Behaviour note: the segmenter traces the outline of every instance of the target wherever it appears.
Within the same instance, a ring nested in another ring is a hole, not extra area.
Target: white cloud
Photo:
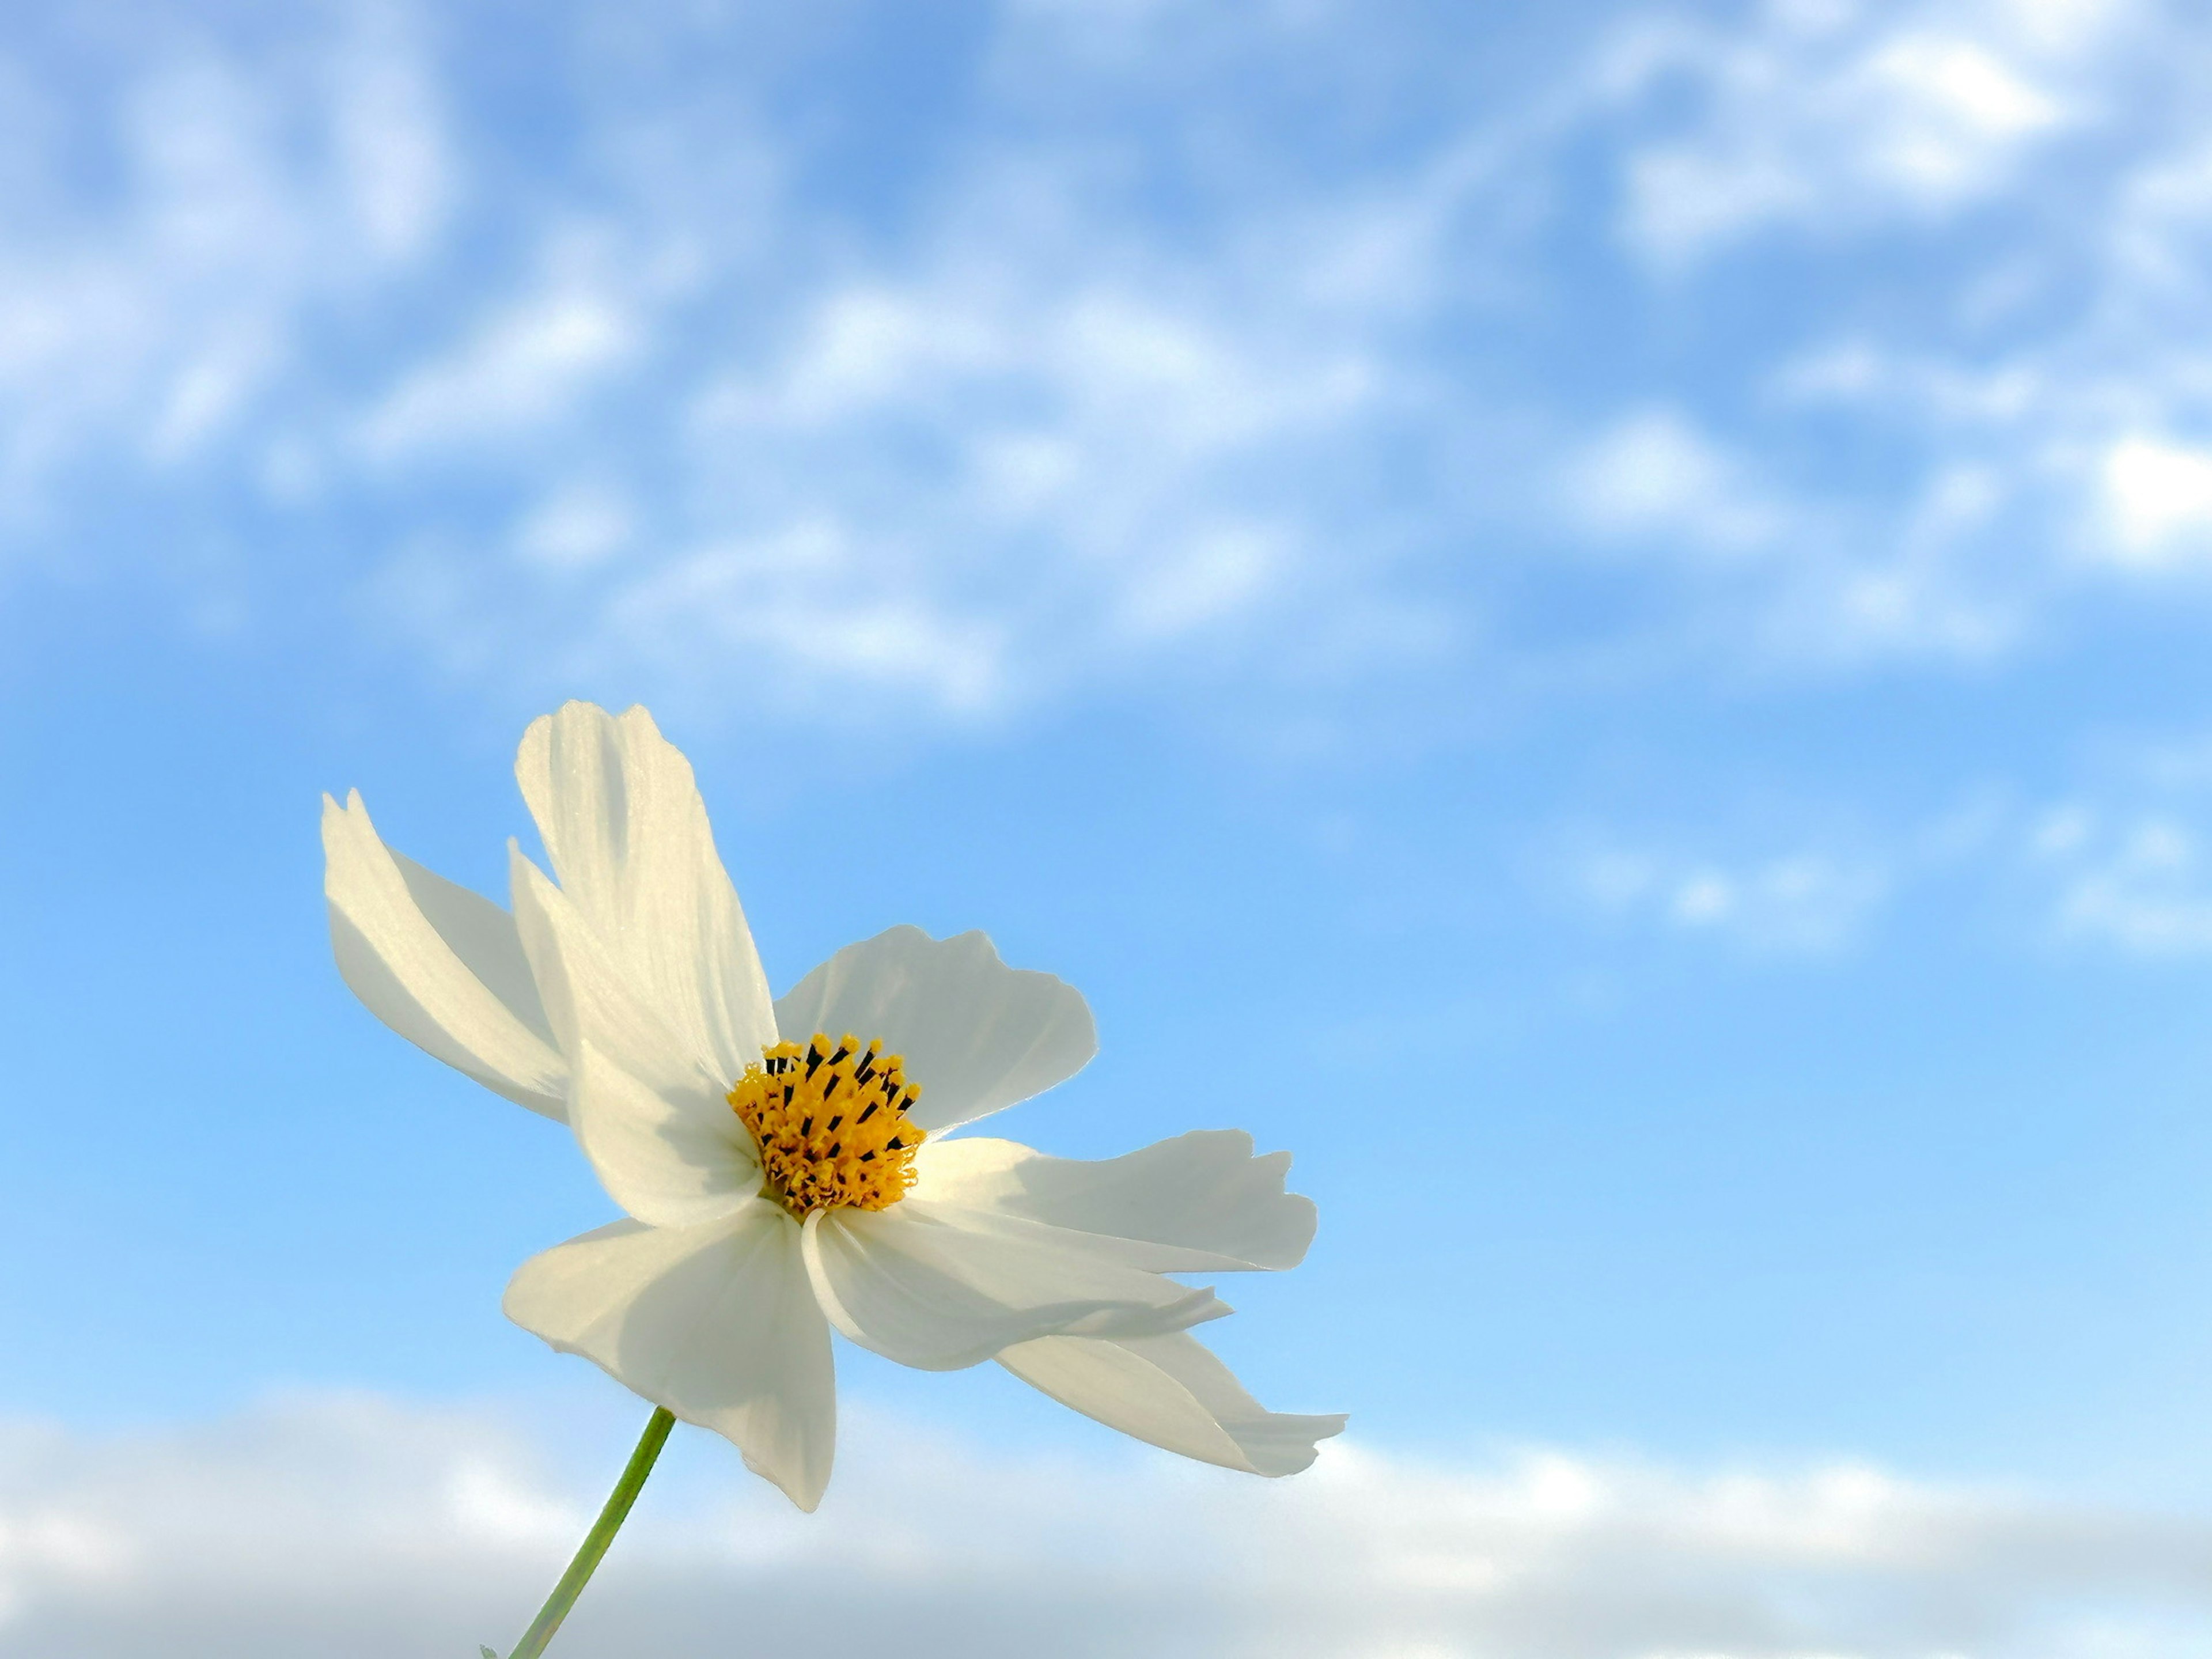
[[[403,265],[423,254],[447,227],[461,193],[446,119],[428,69],[400,29],[393,11],[368,11],[355,21],[360,33],[331,70],[333,138],[339,178],[366,251],[375,259]]]
[[[515,548],[523,558],[538,565],[560,570],[580,569],[603,562],[630,543],[635,531],[635,515],[631,507],[618,493],[582,485],[570,485],[541,502],[517,526]]]
[[[1874,163],[1910,190],[1937,200],[1954,198],[1984,187],[1989,173],[2005,163],[2021,143],[2063,123],[2065,108],[2006,61],[1972,40],[1910,33],[1886,41],[1866,58],[1860,71],[1887,118]]]
[[[747,1474],[723,1443],[684,1430],[561,1640],[574,1659],[726,1651],[732,1627],[764,1652],[816,1644],[831,1607],[840,1646],[932,1656],[1162,1654],[1165,1659],[1439,1654],[1498,1658],[1924,1659],[2108,1659],[2191,1650],[2212,1636],[2212,1523],[1990,1489],[1929,1485],[1854,1462],[1691,1471],[1545,1450],[1422,1462],[1334,1444],[1308,1475],[1266,1484],[1140,1452],[1085,1457],[983,1450],[864,1410],[854,1412],[828,1502],[803,1517]],[[613,1469],[628,1425],[605,1410],[567,1419],[563,1456],[550,1456],[550,1424],[488,1410],[436,1411],[362,1397],[303,1397],[222,1422],[95,1436],[18,1423],[0,1434],[0,1654],[98,1659],[256,1659],[312,1651],[331,1659],[471,1651],[478,1640],[505,1645],[551,1583],[601,1494],[580,1464]]]
[[[1783,526],[1781,514],[1745,477],[1742,466],[1678,411],[1660,407],[1626,416],[1598,435],[1567,465],[1562,481],[1560,501],[1564,512],[1601,537],[1683,542],[1695,549],[1729,553],[1751,551],[1772,542]]]
[[[0,195],[11,224],[0,273],[0,510],[20,520],[68,517],[72,503],[58,480],[76,467],[137,460],[168,479],[235,439],[252,410],[299,374],[302,331],[320,312],[406,272],[425,252],[460,188],[444,120],[399,15],[364,10],[304,27],[299,39],[240,44],[203,31],[117,30],[109,59],[64,102],[43,82],[52,71],[27,61],[9,65],[16,118],[0,136]],[[110,158],[105,188],[76,195],[66,188],[88,154]]]
[[[2205,828],[2212,782],[2212,744],[2200,740],[2122,744],[2081,769],[2082,787],[2074,793],[2035,803],[2002,787],[1966,792],[1950,810],[1838,845],[1835,836],[1787,852],[1720,856],[1615,836],[1584,836],[1560,867],[1569,890],[1594,912],[1686,939],[1713,938],[1759,957],[1823,957],[1857,945],[1885,911],[1905,908],[1937,887],[1980,886],[2008,938],[2160,961],[2212,956],[2212,835]]]
[[[2105,544],[2114,562],[2133,568],[2156,571],[2212,556],[2212,449],[2176,444],[2145,436],[2131,435],[2116,441],[2106,453],[2101,467],[2105,503],[2112,532]]]
[[[1442,274],[1451,185],[1364,176],[1319,191],[1231,189],[1200,235],[1156,218],[1143,180],[1095,165],[1099,114],[1048,101],[1033,142],[990,142],[988,129],[1050,84],[1147,73],[1055,20],[1010,8],[978,46],[969,141],[885,161],[897,201],[884,223],[807,185],[814,136],[735,79],[647,53],[580,94],[561,132],[501,131],[467,28],[410,28],[408,9],[363,0],[331,14],[329,52],[207,30],[191,52],[94,49],[86,72],[125,108],[87,116],[95,140],[122,125],[148,149],[149,186],[90,231],[65,203],[30,291],[10,294],[1,253],[0,388],[21,392],[14,502],[92,459],[119,465],[113,432],[222,513],[234,469],[261,507],[345,522],[300,542],[349,548],[356,524],[381,538],[352,611],[453,676],[529,699],[592,674],[664,700],[866,718],[988,719],[1083,685],[1185,673],[1346,674],[1359,653],[1403,660],[1374,619],[1425,613],[1391,579],[1407,532],[1358,531],[1370,502],[1403,508],[1373,477],[1425,370],[1385,335]],[[635,44],[720,35],[652,8],[625,22]],[[1285,15],[1213,38],[1229,55],[1313,27]],[[1204,125],[1212,94],[1196,87],[1165,122]],[[62,173],[53,151],[18,171],[43,187]]]
[[[1703,356],[1680,360],[1700,415],[1670,408],[1594,434],[1566,469],[1560,507],[1586,532],[1773,552],[1721,580],[1711,568],[1676,569],[1682,631],[1744,644],[1768,666],[1856,667],[1910,656],[1988,664],[2085,624],[2080,590],[2119,573],[2167,578],[2197,569],[2211,539],[2192,446],[2171,438],[2212,422],[2212,354],[2200,345],[2212,227],[2202,105],[2178,66],[2196,60],[2201,35],[2173,9],[2129,3],[1928,3],[1883,8],[1808,3],[1766,5],[1733,24],[1623,24],[1595,61],[1589,95],[1618,123],[1620,233],[1675,314],[1701,317]],[[1771,343],[1738,381],[1731,295],[1758,293],[1742,331]],[[1755,411],[1715,419],[1742,388],[1758,394]]]
[[[2052,915],[2061,934],[2096,940],[2132,954],[2156,957],[2212,953],[2212,853],[2199,833],[2172,812],[2152,811],[2119,817],[2075,803],[2051,809],[2037,825],[2030,844],[2034,859],[2054,871],[2058,886]]]
[[[593,585],[535,587],[456,547],[444,556],[489,600],[413,612],[413,631],[449,659],[507,657],[526,616],[532,665],[592,663],[678,697],[731,684],[779,705],[855,713],[897,706],[957,719],[994,715],[1072,684],[1121,674],[1202,637],[1225,652],[1260,618],[1317,635],[1356,605],[1316,604],[1301,514],[1332,513],[1330,482],[1376,393],[1360,341],[1273,301],[1253,305],[1237,273],[1176,272],[1189,291],[1170,295],[1133,266],[1144,254],[1101,255],[1103,226],[1060,223],[1066,204],[1027,218],[1023,191],[981,178],[962,183],[994,204],[958,204],[959,232],[939,259],[792,295],[791,325],[700,362],[670,444],[682,465],[682,489],[648,514],[635,483],[625,542],[592,562]],[[430,462],[508,422],[550,420],[603,374],[622,373],[627,334],[589,330],[583,351],[540,352],[548,330],[500,325],[447,363],[418,370],[368,422],[378,448]],[[1382,569],[1340,561],[1317,573],[1326,593],[1372,592]],[[634,468],[659,468],[627,434],[613,452]]]
[[[1696,115],[1678,135],[1638,142],[1627,158],[1624,233],[1632,246],[1663,264],[1694,260],[1768,225],[1784,222],[1827,235],[1893,216],[1940,216],[2011,184],[2035,146],[2084,118],[2073,82],[2111,20],[2086,7],[2063,23],[2047,8],[1925,6],[1859,10],[1850,6],[1777,5],[1737,34],[1677,33],[1644,64],[1642,76],[1686,79],[1699,93]]]
[[[379,460],[439,453],[532,433],[571,415],[577,402],[640,349],[641,330],[630,307],[608,294],[565,287],[514,303],[488,319],[451,353],[412,369],[369,411],[360,429],[362,444]]]
[[[1123,611],[1130,633],[1143,639],[1164,639],[1188,634],[1237,614],[1263,592],[1284,560],[1281,536],[1263,525],[1226,523],[1194,526],[1176,558],[1155,567],[1146,580],[1131,586]]]
[[[1854,942],[1890,895],[1895,877],[1882,862],[1811,849],[1732,863],[1614,848],[1586,855],[1574,871],[1576,882],[1584,897],[1604,911],[1641,917],[1684,934],[1711,934],[1758,954],[1808,956],[1828,955]]]
[[[770,706],[803,704],[811,699],[877,701],[884,692],[921,695],[934,709],[954,716],[989,711],[1002,701],[1011,650],[1003,629],[985,617],[958,614],[939,606],[926,591],[886,584],[873,562],[887,550],[857,550],[850,533],[833,520],[798,523],[780,535],[696,550],[626,581],[611,599],[605,636],[642,655],[672,649],[683,657],[726,657],[763,676],[781,678],[782,688],[753,687]]]
[[[1720,23],[1655,22],[1633,6],[1593,21],[1589,54],[1476,106],[1431,82],[1436,18],[1290,4],[1209,21],[1176,4],[1012,6],[992,14],[933,139],[885,155],[866,190],[829,189],[834,143],[710,56],[730,41],[674,9],[623,15],[638,52],[577,92],[557,130],[503,122],[471,31],[364,0],[265,41],[242,29],[91,48],[88,97],[54,103],[29,46],[1,118],[0,510],[95,513],[88,473],[204,500],[173,518],[216,525],[238,500],[350,527],[281,544],[337,547],[328,580],[370,594],[356,612],[445,671],[532,701],[588,672],[623,691],[731,708],[771,684],[782,707],[971,720],[1077,691],[1224,679],[1400,672],[1385,617],[1419,617],[1443,653],[1521,649],[1514,628],[1566,538],[1715,555],[1612,570],[1631,613],[1651,594],[1674,636],[1596,643],[1666,672],[1843,670],[1906,656],[1990,662],[2081,615],[2072,586],[2198,563],[2203,488],[2185,434],[2212,425],[2212,349],[2197,346],[2212,236],[2212,146],[2185,100],[2138,95],[2194,38],[2148,8],[2045,0],[1876,8],[1795,0]],[[69,156],[109,149],[123,159],[113,192],[71,190]],[[1813,240],[1833,285],[1746,266]],[[1265,92],[1293,64],[1312,119]]]
[[[1732,31],[1674,33],[1617,95],[1680,100],[1623,148],[1632,188],[1624,225],[1680,291],[1703,281],[1746,282],[1771,258],[1790,270],[1855,270],[1852,300],[1806,311],[1809,336],[1763,367],[1771,431],[1820,494],[1778,502],[1794,531],[1765,610],[1797,639],[1828,627],[1858,641],[1863,660],[1911,653],[1990,662],[2109,618],[2083,591],[2124,577],[2136,603],[2170,602],[2152,586],[2195,580],[2212,555],[2212,453],[2193,437],[2212,424],[2212,357],[2201,322],[2212,291],[2212,147],[2185,66],[2201,57],[2201,19],[2156,4],[1936,4],[1898,8],[1772,7]],[[1888,477],[1861,472],[1841,486],[1802,457],[1838,449],[1837,439],[1886,452]],[[1715,441],[1763,461],[1765,447],[1723,426]],[[1784,227],[1793,234],[1788,253],[1749,234]],[[1680,199],[1651,191],[1672,179]]]

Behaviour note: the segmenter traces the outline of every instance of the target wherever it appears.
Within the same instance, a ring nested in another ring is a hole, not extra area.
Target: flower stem
[[[508,1659],[538,1659],[581,1593],[626,1517],[653,1468],[676,1419],[666,1408],[655,1409],[624,1471],[569,1565]]]

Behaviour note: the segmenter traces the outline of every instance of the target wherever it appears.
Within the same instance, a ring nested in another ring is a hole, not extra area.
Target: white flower
[[[1096,1052],[1092,1018],[1080,994],[1052,975],[1007,969],[980,932],[939,941],[907,926],[843,949],[774,1000],[687,763],[640,707],[620,717],[573,702],[525,733],[516,773],[559,884],[511,846],[513,915],[386,848],[358,796],[324,804],[326,890],[338,968],[364,1004],[404,1037],[510,1099],[568,1124],[607,1191],[629,1216],[526,1262],[506,1293],[507,1314],[557,1348],[586,1355],[641,1396],[731,1438],[750,1467],[811,1510],[829,1479],[836,1430],[831,1331],[908,1366],[949,1370],[990,1358],[1075,1410],[1170,1451],[1264,1475],[1302,1470],[1343,1418],[1267,1413],[1187,1329],[1230,1311],[1212,1295],[1163,1275],[1295,1266],[1314,1231],[1313,1205],[1282,1189],[1288,1153],[1255,1157],[1243,1132],[1196,1131],[1109,1161],[1061,1160],[1006,1140],[945,1134],[1066,1079]]]

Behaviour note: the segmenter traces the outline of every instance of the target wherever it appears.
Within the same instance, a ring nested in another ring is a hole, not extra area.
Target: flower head
[[[1288,1154],[1255,1157],[1243,1133],[1200,1130],[1102,1162],[1054,1158],[1008,1140],[949,1133],[1048,1089],[1080,1070],[1097,1048],[1091,1016],[1081,995],[1051,975],[1008,969],[980,932],[940,940],[904,926],[845,948],[774,1000],[686,761],[639,707],[618,716],[574,702],[526,731],[515,769],[552,869],[549,875],[510,843],[511,914],[386,848],[358,796],[324,804],[326,887],[338,968],[365,1005],[404,1036],[497,1092],[568,1125],[624,1218],[543,1253],[517,1272],[504,1302],[510,1316],[559,1349],[586,1355],[638,1395],[732,1440],[750,1466],[811,1510],[828,1481],[836,1434],[831,1331],[911,1367],[950,1370],[993,1358],[1046,1394],[1117,1429],[1185,1455],[1271,1476],[1304,1468],[1342,1418],[1267,1413],[1188,1331],[1231,1310],[1167,1274],[1290,1267],[1302,1258],[1315,1226],[1311,1202],[1282,1190]]]

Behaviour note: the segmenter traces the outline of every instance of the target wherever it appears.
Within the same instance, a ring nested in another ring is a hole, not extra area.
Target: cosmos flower
[[[1106,1161],[1063,1160],[1006,1139],[955,1132],[1064,1081],[1096,1052],[1092,1016],[1080,994],[1051,975],[1009,969],[980,932],[940,940],[904,926],[845,948],[773,1000],[738,898],[718,857],[690,764],[640,707],[618,717],[574,702],[526,732],[516,773],[552,867],[550,878],[511,843],[512,913],[434,875],[382,844],[358,795],[324,804],[326,893],[340,972],[372,1012],[426,1051],[520,1104],[566,1122],[623,1218],[526,1261],[507,1288],[507,1313],[558,1349],[586,1355],[641,1397],[732,1439],[751,1468],[811,1510],[829,1480],[836,1434],[831,1331],[909,1367],[951,1370],[990,1359],[1075,1410],[1171,1452],[1262,1475],[1302,1470],[1344,1419],[1267,1413],[1188,1330],[1230,1311],[1212,1293],[1165,1275],[1291,1267],[1303,1257],[1316,1224],[1311,1202],[1282,1190],[1287,1153],[1255,1157],[1244,1133],[1198,1130]]]

